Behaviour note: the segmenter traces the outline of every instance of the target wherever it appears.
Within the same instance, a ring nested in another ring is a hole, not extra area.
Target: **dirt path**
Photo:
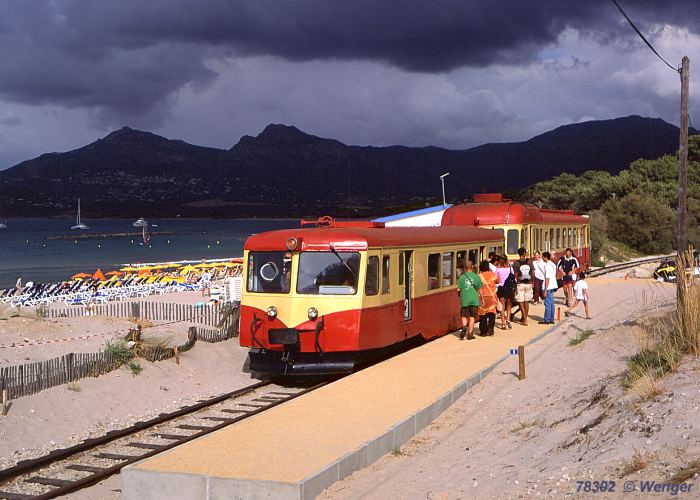
[[[620,384],[627,358],[637,350],[637,327],[629,324],[643,312],[673,302],[673,288],[635,280],[591,280],[593,321],[575,317],[567,319],[550,336],[527,348],[527,380],[517,382],[517,358],[508,360],[409,443],[370,466],[333,485],[320,496],[325,499],[373,498],[403,499],[408,498],[515,498],[533,495],[552,499],[576,494],[577,480],[615,480],[620,497],[625,480],[664,479],[700,455],[700,391],[697,386],[700,362],[687,363],[665,383],[666,393],[651,401],[640,402],[635,394],[624,392]],[[647,468],[621,477],[632,468],[634,452],[639,452],[639,463],[648,462]],[[569,341],[588,329],[595,333],[578,346],[570,346]]]

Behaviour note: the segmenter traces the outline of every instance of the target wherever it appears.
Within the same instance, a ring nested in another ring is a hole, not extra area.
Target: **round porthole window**
[[[270,282],[277,278],[279,274],[279,270],[277,266],[274,262],[267,262],[260,268],[259,273],[261,278],[267,282]]]

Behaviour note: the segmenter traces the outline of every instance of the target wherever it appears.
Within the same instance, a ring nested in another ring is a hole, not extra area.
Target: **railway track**
[[[667,255],[640,259],[624,263],[607,266],[600,268],[592,269],[588,272],[586,274],[590,276],[599,276],[613,272],[634,267],[641,264],[655,262],[660,262],[667,258],[671,258],[676,254],[671,254]]]
[[[200,437],[247,418],[316,389],[328,383],[324,382],[305,388],[283,386],[264,381],[159,416],[151,420],[139,422],[126,429],[111,432],[104,436],[88,440],[76,446],[52,452],[48,455],[35,459],[24,461],[10,468],[0,471],[0,499],[15,500],[40,500],[54,498],[87,487],[119,472],[123,467]]]

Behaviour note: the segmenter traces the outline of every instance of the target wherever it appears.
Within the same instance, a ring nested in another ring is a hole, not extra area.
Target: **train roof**
[[[588,224],[588,218],[575,214],[571,211],[541,209],[534,205],[505,199],[499,194],[474,195],[474,203],[455,205],[447,209],[443,215],[442,226],[461,226],[466,225],[477,226],[511,224],[548,223],[557,224]]]
[[[270,251],[287,250],[286,243],[289,238],[296,238],[299,242],[296,250],[309,251],[330,251],[331,244],[337,251],[357,251],[373,248],[405,246],[412,247],[478,242],[494,242],[502,244],[503,236],[500,231],[471,227],[383,227],[383,224],[369,224],[365,226],[357,226],[343,227],[341,222],[334,227],[322,227],[279,230],[262,233],[250,236],[244,244],[244,250],[266,250]]]

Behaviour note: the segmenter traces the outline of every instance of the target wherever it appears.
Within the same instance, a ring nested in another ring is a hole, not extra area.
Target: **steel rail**
[[[155,426],[198,411],[231,398],[246,394],[273,383],[269,381],[264,381],[181,409],[171,413],[163,414],[151,420],[139,422],[128,428],[113,432],[95,439],[91,439],[72,447],[55,451],[43,457],[22,462],[10,468],[0,472],[1,484],[13,479],[35,472],[47,466],[89,451],[123,437],[138,433]],[[88,487],[117,473],[124,467],[231,425],[312,391],[329,383],[325,381],[300,391],[256,409],[207,428],[168,444],[158,445],[158,448],[122,461],[110,467],[106,467],[102,470],[39,495],[23,494],[16,494],[16,498],[30,498],[36,500],[47,500]],[[1,492],[0,497],[12,494],[8,492]]]
[[[589,276],[598,276],[612,272],[629,268],[634,267],[641,264],[661,261],[665,259],[674,257],[677,254],[669,254],[667,255],[640,259],[624,263],[610,265],[599,268],[593,269],[586,273]]]

